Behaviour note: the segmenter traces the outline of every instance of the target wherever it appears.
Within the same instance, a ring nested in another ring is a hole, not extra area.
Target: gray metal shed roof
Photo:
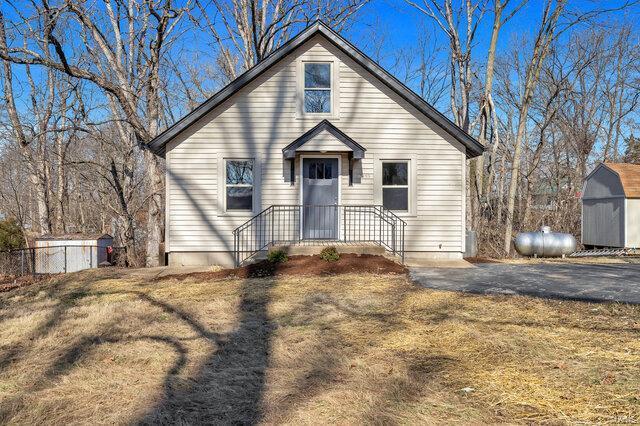
[[[465,146],[467,158],[472,158],[481,155],[485,147],[441,113],[371,59],[321,21],[317,21],[294,37],[259,63],[241,75],[206,101],[168,128],[149,143],[150,149],[158,155],[164,156],[166,144],[175,137],[237,92],[314,36],[320,34],[332,43],[357,63],[363,67],[428,118]]]

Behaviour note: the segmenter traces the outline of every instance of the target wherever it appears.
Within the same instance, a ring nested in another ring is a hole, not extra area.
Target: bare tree
[[[485,173],[484,156],[479,156],[471,166],[473,182],[471,194],[476,197],[471,201],[471,209],[472,225],[474,229],[478,229],[482,199],[485,194],[492,187],[495,170],[495,157],[500,143],[499,136],[499,128],[495,105],[493,99],[493,87],[495,72],[495,65],[497,45],[502,28],[529,0],[520,0],[513,9],[507,10],[512,0],[493,0],[493,22],[490,41],[487,52],[483,95],[480,100],[478,117],[479,125],[479,142],[485,146],[490,139],[491,147],[489,152],[488,173],[485,185]]]
[[[526,4],[527,0],[521,0],[512,8],[507,10],[512,0],[494,0],[491,8],[489,7],[489,0],[472,1],[466,0],[454,4],[452,0],[424,0],[420,3],[412,0],[405,0],[409,4],[434,21],[449,40],[450,60],[450,103],[453,116],[457,124],[469,133],[479,124],[479,140],[483,145],[487,145],[489,128],[491,128],[492,147],[489,164],[490,177],[488,185],[491,185],[495,154],[499,145],[497,120],[492,95],[497,44],[502,27]],[[474,83],[481,84],[474,76],[473,63],[473,50],[478,44],[476,38],[485,13],[492,8],[493,15],[490,41],[487,49],[484,88],[476,91],[482,94],[477,101],[479,105],[478,117],[471,122]],[[482,199],[485,191],[484,174],[484,156],[471,161],[469,174],[470,178],[467,201],[471,228],[478,229]]]
[[[25,160],[20,151],[14,144],[3,144],[0,153],[0,203],[2,207],[3,216],[13,217],[19,223],[25,235],[32,221],[30,209],[31,199],[30,195],[31,189],[28,167],[23,167]],[[6,135],[8,139],[12,136]]]
[[[603,161],[618,161],[619,156],[621,133],[625,118],[635,111],[638,105],[639,97],[638,91],[633,89],[633,79],[634,68],[640,61],[640,54],[629,41],[633,33],[630,26],[624,25],[609,51],[613,55],[610,63],[616,64],[610,70],[606,79],[603,94],[607,101],[606,109],[608,113],[607,121],[606,140],[603,152]]]
[[[504,253],[509,253],[511,249],[511,241],[513,230],[513,218],[521,161],[521,155],[525,136],[527,119],[529,109],[535,89],[539,80],[540,74],[551,45],[559,32],[558,24],[561,16],[566,6],[566,0],[560,0],[556,3],[552,0],[546,0],[541,20],[536,35],[532,53],[526,68],[522,97],[519,103],[518,120],[518,126],[515,137],[513,158],[510,175],[510,183],[507,195],[507,210],[504,243]]]
[[[24,46],[0,44],[0,56],[4,61],[18,64],[42,66],[97,85],[105,94],[115,100],[119,113],[131,128],[138,146],[145,154],[150,197],[148,205],[147,240],[147,266],[158,264],[158,248],[163,235],[163,168],[159,158],[146,149],[146,144],[159,132],[162,106],[160,96],[160,75],[161,59],[167,44],[172,43],[171,35],[189,6],[176,7],[171,0],[144,1],[132,0],[125,2],[106,0],[103,8],[86,9],[83,3],[67,0],[53,6],[46,0],[42,0],[39,4],[34,3],[34,16],[13,24],[13,28],[27,40],[40,40],[41,32],[33,27],[35,22],[45,35],[45,44],[39,52]],[[62,37],[63,29],[73,29],[80,34],[80,43],[75,45]],[[0,14],[0,27],[5,28],[5,18]]]
[[[163,163],[146,148],[149,140],[240,72],[265,58],[301,27],[319,17],[343,28],[351,23],[365,1],[277,0],[181,1],[179,7],[169,0],[108,0],[95,6],[72,0],[35,0],[0,17],[0,53],[3,93],[0,102],[0,136],[5,142],[0,148],[0,215],[17,218],[26,232],[111,232],[125,248],[129,264],[155,264],[163,227]],[[508,49],[501,50],[504,25],[524,6],[526,0],[414,0],[409,3],[425,17],[415,45],[388,50],[389,38],[376,26],[376,37],[369,38],[371,54],[430,103],[450,104],[455,121],[489,147],[485,157],[470,163],[470,223],[480,232],[481,250],[490,255],[504,255],[514,229],[530,228],[544,223],[569,232],[579,232],[579,193],[583,178],[596,161],[638,160],[638,101],[640,94],[640,49],[630,25],[601,19],[602,13],[629,6],[630,0],[606,4],[610,9],[571,10],[579,6],[562,0],[547,0],[532,37],[525,34],[512,38]],[[205,36],[215,57],[189,45],[188,39]],[[448,42],[444,46],[435,39],[444,35]],[[486,28],[487,41],[476,34]],[[577,24],[589,22],[589,28],[580,30]]]
[[[475,2],[471,0],[466,0],[455,8],[452,0],[424,0],[420,3],[410,0],[405,0],[409,4],[434,21],[446,36],[449,42],[450,56],[450,107],[456,124],[468,133],[470,125],[470,110],[472,83],[472,53],[478,28],[486,11],[487,0],[482,0]],[[464,34],[460,30],[460,21],[464,22]]]
[[[54,106],[54,73],[52,69],[47,73],[44,93],[35,86],[29,66],[25,70],[29,85],[30,113],[36,119],[32,127],[26,123],[19,113],[14,92],[13,73],[11,62],[3,59],[4,102],[11,127],[12,139],[16,141],[28,170],[28,175],[35,198],[37,207],[37,219],[38,233],[51,233],[53,229],[52,206],[50,198],[50,165],[47,160],[47,138],[52,125],[52,118]],[[6,35],[3,26],[0,26],[0,49],[6,49]],[[0,11],[0,20],[2,16]]]
[[[338,31],[350,23],[353,17],[369,0],[212,0],[210,4],[201,0],[195,0],[195,9],[191,16],[194,23],[209,34],[218,53],[218,64],[229,80],[234,79],[240,71],[246,70],[261,61],[291,37],[292,31],[301,26],[306,26],[317,19],[321,19]]]
[[[437,105],[445,98],[449,87],[448,82],[448,66],[434,59],[444,52],[434,36],[424,29],[419,32],[416,45],[409,48],[399,49],[394,52],[392,64],[389,68],[391,72],[408,86],[415,87],[418,94],[429,103]],[[378,50],[383,50],[381,45]]]

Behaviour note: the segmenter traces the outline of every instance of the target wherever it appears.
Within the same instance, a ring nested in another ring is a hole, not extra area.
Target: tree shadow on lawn
[[[300,304],[295,304],[283,317],[282,326],[286,328],[307,327],[311,326],[321,333],[321,337],[301,351],[294,347],[290,349],[288,364],[273,366],[277,369],[296,367],[294,376],[286,385],[276,387],[280,395],[272,396],[266,415],[269,423],[295,423],[298,410],[311,406],[303,419],[313,415],[314,405],[312,401],[316,400],[316,408],[329,404],[335,404],[324,419],[317,418],[318,422],[337,422],[394,423],[399,421],[392,414],[405,404],[418,400],[428,390],[429,382],[455,364],[456,360],[449,357],[433,354],[398,353],[393,350],[379,350],[381,342],[405,327],[405,323],[393,313],[416,289],[407,289],[406,293],[399,294],[391,290],[381,296],[385,301],[385,312],[372,312],[357,301],[350,301],[323,291],[311,291]],[[396,365],[392,360],[398,361],[398,357],[403,360],[403,365]]]
[[[144,299],[188,324],[199,336],[210,341],[216,348],[208,357],[195,376],[190,379],[188,384],[177,383],[175,379],[178,371],[170,371],[165,378],[165,394],[163,399],[143,416],[139,423],[146,424],[169,423],[237,423],[250,424],[257,423],[261,416],[261,402],[269,359],[271,338],[273,326],[268,317],[269,290],[275,283],[273,279],[244,280],[241,289],[241,301],[239,307],[239,316],[237,329],[231,333],[222,335],[211,332],[187,313],[165,303],[146,297]]]
[[[269,302],[269,290],[274,284],[273,279],[255,280],[245,280],[241,283],[238,326],[232,333],[220,334],[211,331],[188,312],[141,291],[102,291],[94,286],[99,280],[76,274],[64,278],[60,282],[46,290],[48,297],[57,302],[44,320],[20,344],[4,349],[0,355],[0,372],[4,371],[31,355],[37,339],[48,335],[64,321],[66,312],[78,302],[87,297],[103,297],[117,295],[130,295],[151,305],[178,319],[180,323],[185,324],[201,339],[205,339],[213,349],[196,375],[186,380],[178,379],[188,362],[188,351],[181,341],[181,337],[163,334],[127,335],[127,329],[112,321],[101,325],[99,331],[82,335],[71,344],[58,351],[38,378],[34,378],[26,388],[3,400],[0,406],[0,422],[10,421],[19,409],[29,409],[24,405],[23,397],[31,393],[45,389],[61,377],[77,367],[79,361],[104,344],[130,343],[146,340],[162,343],[175,352],[175,360],[165,373],[163,398],[140,419],[139,423],[256,423],[259,419],[265,372],[268,364],[271,333],[273,328],[267,316],[267,306]],[[23,292],[33,295],[43,288]]]
[[[117,295],[128,295],[157,309],[189,328],[197,339],[205,341],[209,351],[195,373],[184,376],[191,357],[184,339],[193,339],[170,333],[146,333],[142,335],[131,335],[131,326],[112,321],[101,324],[99,330],[84,334],[58,351],[32,386],[3,401],[0,411],[0,421],[10,421],[18,408],[25,409],[23,397],[31,392],[43,390],[81,364],[82,359],[104,344],[131,343],[138,341],[153,341],[163,344],[176,355],[165,371],[163,381],[163,396],[135,421],[141,424],[174,423],[231,423],[254,424],[267,418],[286,419],[310,399],[318,396],[330,386],[340,386],[351,359],[365,355],[366,348],[355,347],[345,350],[343,344],[351,338],[342,329],[351,321],[375,324],[377,331],[371,330],[372,339],[383,339],[385,335],[401,329],[404,325],[386,311],[370,312],[355,302],[351,304],[316,288],[290,310],[295,322],[284,326],[293,326],[315,322],[322,329],[318,339],[305,346],[305,352],[292,353],[299,365],[292,373],[292,381],[282,390],[284,397],[266,406],[264,400],[267,370],[270,366],[273,335],[276,326],[269,316],[268,307],[272,299],[270,293],[278,278],[245,279],[240,282],[237,327],[229,333],[216,333],[189,311],[127,282],[124,289],[100,289],[100,279],[91,281],[91,274],[64,279],[48,290],[49,296],[57,302],[52,311],[32,333],[23,346],[3,351],[0,372],[10,367],[13,362],[33,354],[30,345],[40,336],[47,336],[66,319],[67,310],[89,297],[107,297]],[[385,408],[386,402],[399,396],[392,390],[401,387],[400,399],[415,398],[420,390],[413,379],[405,383],[396,382],[390,387],[380,386],[377,406]],[[426,368],[421,357],[408,363],[413,375],[427,381],[443,369],[444,365],[455,361],[433,358]],[[385,304],[401,304],[403,299],[418,288],[408,288],[406,292],[390,292],[385,299]],[[335,322],[325,316],[328,309],[339,312],[347,323]],[[366,416],[372,420],[379,411],[375,409]]]

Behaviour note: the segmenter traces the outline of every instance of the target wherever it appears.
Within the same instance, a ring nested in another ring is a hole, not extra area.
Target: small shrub
[[[328,262],[334,262],[339,260],[340,256],[336,248],[332,246],[323,249],[320,254],[320,258]]]
[[[286,252],[283,250],[274,250],[269,252],[267,256],[267,260],[272,263],[282,263],[287,261],[288,259]]]

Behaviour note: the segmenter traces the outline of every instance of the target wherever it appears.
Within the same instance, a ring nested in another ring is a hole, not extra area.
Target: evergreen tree
[[[21,228],[15,219],[7,218],[9,219],[0,220],[0,251],[22,248],[24,245],[24,236]]]

